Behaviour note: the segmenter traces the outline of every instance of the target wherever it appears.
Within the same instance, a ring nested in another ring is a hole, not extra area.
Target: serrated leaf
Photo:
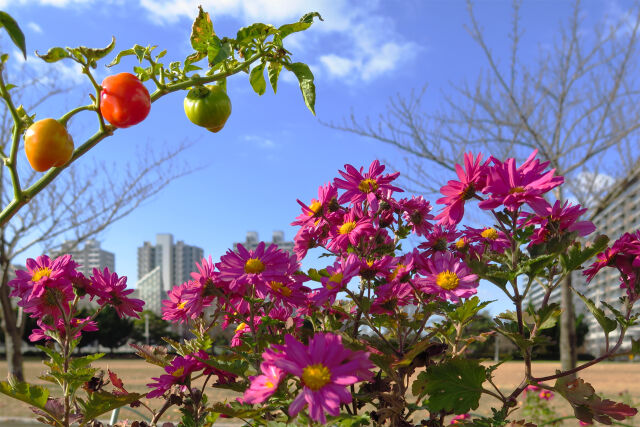
[[[235,417],[248,418],[259,417],[263,411],[259,409],[255,409],[250,405],[242,405],[237,402],[231,402],[227,404],[220,402],[216,402],[211,409],[214,412],[229,416],[230,417]]]
[[[236,42],[241,45],[243,45],[249,42],[254,39],[261,37],[266,37],[270,35],[274,34],[278,31],[274,26],[266,24],[260,23],[255,23],[251,25],[240,29],[239,29],[236,36]]]
[[[120,62],[121,58],[125,56],[134,55],[135,51],[132,49],[127,49],[118,53],[111,63],[108,64],[107,67],[111,67],[118,64]]]
[[[605,235],[598,235],[590,245],[584,249],[581,249],[581,246],[578,242],[570,247],[566,255],[561,256],[561,262],[566,272],[575,270],[585,262],[605,249],[610,239]]]
[[[106,354],[103,353],[97,353],[93,354],[90,354],[86,356],[74,358],[70,360],[70,369],[78,369],[83,368],[87,366],[91,363],[101,358]]]
[[[105,391],[98,391],[89,394],[86,400],[78,398],[78,402],[82,408],[83,416],[83,421],[89,421],[95,419],[101,415],[121,407],[132,403],[145,396],[143,394],[133,393],[116,395]]]
[[[576,416],[581,421],[592,424],[594,420],[604,424],[612,424],[612,418],[619,421],[637,414],[637,410],[625,404],[611,401],[607,399],[603,399],[595,393],[594,389],[591,385],[580,378],[574,380],[570,380],[565,377],[561,377],[556,382],[554,389],[566,399],[573,408]]]
[[[215,34],[210,16],[208,12],[204,12],[202,6],[198,6],[199,10],[198,15],[195,19],[192,26],[192,30],[190,38],[191,45],[195,51],[207,53],[209,42]]]
[[[594,316],[606,334],[608,334],[616,329],[618,325],[616,321],[606,316],[603,310],[597,307],[593,301],[574,289],[574,291],[582,300]]]
[[[316,100],[315,90],[314,77],[308,65],[299,62],[284,65],[286,69],[294,73],[299,82],[300,87],[305,104],[315,116],[315,98]]]
[[[486,369],[476,361],[467,359],[452,359],[442,363],[429,366],[426,371],[422,372],[415,381],[412,389],[415,395],[428,394],[428,400],[427,405],[431,411],[436,412],[443,411],[458,414],[463,414],[478,408],[482,390],[482,385],[486,378]]]
[[[551,328],[555,326],[560,315],[562,311],[559,303],[551,303],[541,309],[536,310],[532,305],[527,308],[527,313],[534,318],[539,330],[547,329]]]
[[[26,43],[24,34],[15,20],[7,13],[3,11],[0,11],[0,27],[4,28],[13,42],[20,50],[23,54],[25,60],[27,59],[26,48]]]
[[[317,17],[320,21],[324,21],[321,16],[318,12],[311,12],[304,15],[298,22],[290,24],[285,24],[278,28],[280,38],[283,39],[289,35],[296,32],[304,31],[312,25],[314,17]]]
[[[277,87],[278,79],[280,72],[282,68],[282,64],[277,62],[269,62],[268,67],[268,74],[270,83],[274,93],[277,93]]]
[[[65,58],[69,58],[71,56],[69,52],[65,49],[60,47],[54,47],[49,49],[45,55],[40,55],[36,50],[35,54],[46,62],[49,63],[53,63]]]
[[[168,355],[166,347],[158,347],[143,345],[130,344],[130,346],[136,350],[136,354],[144,359],[148,362],[159,366],[163,368],[169,364],[174,357]]]
[[[545,254],[534,258],[528,259],[519,263],[518,268],[518,274],[524,274],[532,278],[537,276],[546,267],[552,263],[556,258],[557,254]]]
[[[112,41],[104,48],[89,48],[82,46],[78,48],[87,59],[91,61],[94,60],[98,60],[103,58],[107,55],[114,49],[116,40],[112,35]]]
[[[47,388],[40,386],[32,385],[25,382],[15,382],[11,384],[5,381],[0,381],[0,392],[9,396],[27,403],[32,406],[42,409],[44,409],[49,395],[49,391]]]
[[[464,301],[459,305],[455,307],[455,308],[452,312],[448,313],[448,317],[452,320],[457,322],[464,323],[471,319],[474,316],[481,310],[491,303],[495,301],[487,301],[481,302],[479,297],[475,296]]]

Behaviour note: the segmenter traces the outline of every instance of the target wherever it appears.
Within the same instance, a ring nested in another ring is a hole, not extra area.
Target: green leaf
[[[70,360],[70,369],[78,369],[83,368],[87,366],[91,363],[101,358],[106,354],[103,353],[97,353],[93,354],[90,354],[86,356],[74,358]]]
[[[192,26],[192,30],[190,38],[191,45],[196,52],[207,52],[210,41],[215,34],[210,16],[208,12],[204,12],[202,6],[199,6],[199,11],[198,15],[194,21]]]
[[[598,235],[593,242],[583,250],[581,249],[581,245],[577,242],[569,248],[568,254],[561,254],[561,262],[566,272],[575,270],[585,262],[605,249],[610,239],[605,235]]]
[[[26,51],[26,43],[24,34],[15,20],[7,13],[3,11],[0,11],[0,27],[4,27],[9,36],[14,43],[20,50],[22,53],[26,61],[27,56]]]
[[[237,33],[236,40],[238,44],[243,45],[259,37],[263,37],[265,38],[270,35],[277,33],[277,30],[274,26],[261,23],[255,23],[249,26],[241,28]]]
[[[116,57],[112,60],[112,62],[107,65],[107,67],[111,67],[118,64],[120,62],[121,58],[125,56],[134,55],[135,53],[134,49],[127,49],[118,53]]]
[[[486,378],[485,368],[477,361],[466,359],[452,359],[443,363],[429,366],[426,371],[422,372],[414,382],[412,390],[415,395],[429,395],[427,405],[432,412],[443,411],[458,414],[463,414],[478,408],[482,390],[482,385]]]
[[[518,274],[524,274],[531,278],[535,277],[556,259],[557,254],[545,254],[540,256],[522,261],[519,264]]]
[[[69,52],[65,49],[60,47],[54,47],[49,49],[45,55],[40,55],[36,50],[35,54],[40,58],[49,63],[53,63],[65,58],[69,58],[71,56]]]
[[[109,45],[104,48],[89,48],[82,46],[78,48],[80,51],[89,61],[102,59],[107,55],[114,49],[116,40],[112,35],[112,40]]]
[[[461,304],[456,307],[454,311],[448,313],[448,316],[451,320],[456,321],[461,323],[465,323],[470,320],[481,310],[491,303],[495,301],[489,301],[481,302],[479,297],[475,296],[468,299]]]
[[[277,85],[279,74],[282,68],[282,64],[277,62],[269,62],[268,67],[268,74],[270,83],[275,94],[277,91]]]
[[[305,104],[315,116],[315,98],[316,100],[315,90],[314,77],[308,65],[298,62],[296,63],[286,64],[284,65],[286,69],[294,73],[298,80],[300,85],[300,87]]]
[[[80,398],[76,399],[82,408],[83,415],[83,419],[85,422],[95,419],[101,415],[121,407],[132,403],[145,396],[144,394],[132,393],[121,395],[115,395],[102,390],[89,394],[86,401]]]
[[[42,409],[44,409],[46,403],[49,395],[49,390],[46,388],[41,386],[31,385],[25,382],[15,382],[10,383],[3,380],[0,384],[0,392],[9,396],[27,403],[32,406]]]
[[[318,12],[311,12],[304,15],[298,22],[290,24],[286,24],[278,28],[280,38],[283,39],[289,35],[296,32],[304,31],[312,25],[314,17],[317,17],[320,21],[324,21],[321,16]]]
[[[555,326],[560,315],[562,311],[558,303],[551,303],[546,306],[542,309],[536,310],[531,304],[527,309],[527,313],[533,317],[540,330],[545,329],[551,328]]]
[[[582,300],[594,316],[607,335],[616,329],[618,325],[616,321],[612,319],[607,317],[602,309],[598,308],[592,300],[586,297],[576,290],[574,288],[574,291]]]

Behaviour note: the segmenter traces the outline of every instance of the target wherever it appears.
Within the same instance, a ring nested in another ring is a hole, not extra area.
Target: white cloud
[[[32,69],[36,75],[40,76],[40,83],[47,84],[55,80],[65,81],[68,84],[75,84],[77,85],[90,82],[82,72],[82,67],[78,64],[70,60],[63,60],[53,63],[47,63],[34,55],[28,55],[26,62],[21,52],[15,50],[11,58],[15,60],[14,64],[18,67],[26,66]]]
[[[354,0],[138,0],[139,6],[145,10],[145,16],[157,25],[165,25],[194,18],[200,5],[211,14],[214,24],[217,17],[224,16],[235,18],[244,25],[257,21],[279,25],[296,21],[306,13],[318,10],[325,22],[317,22],[311,31],[290,36],[287,40],[287,46],[297,52],[309,47],[317,48],[319,58],[315,68],[332,78],[340,79],[351,84],[371,81],[392,71],[413,58],[419,47],[414,43],[406,40],[396,31],[393,19],[380,10],[380,0],[358,2]],[[0,6],[10,3],[23,5],[35,3],[63,8],[94,3],[90,0],[0,0]],[[123,0],[101,0],[100,5],[119,3]]]
[[[244,138],[245,141],[250,142],[256,145],[260,148],[267,149],[273,149],[277,147],[277,144],[271,139],[256,135],[246,135]]]
[[[27,27],[32,31],[36,33],[42,33],[42,29],[37,23],[33,22],[29,22],[28,24],[27,22]]]

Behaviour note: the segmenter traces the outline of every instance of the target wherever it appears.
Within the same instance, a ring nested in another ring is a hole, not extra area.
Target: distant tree
[[[6,344],[6,354],[9,371],[19,379],[23,381],[22,342],[25,322],[24,315],[11,301],[7,284],[12,276],[16,258],[38,245],[43,254],[59,248],[65,239],[73,247],[105,230],[109,226],[130,213],[176,178],[197,169],[179,164],[177,156],[190,144],[178,143],[169,149],[147,147],[131,162],[123,162],[117,165],[104,163],[88,164],[73,163],[55,180],[29,201],[28,208],[22,210],[0,228],[0,318]],[[57,79],[54,70],[46,78],[32,77],[28,69],[24,69],[17,87],[11,90],[12,96],[25,104],[26,111],[37,112],[39,106],[56,95],[70,92],[73,87],[60,84],[66,79]],[[0,152],[4,153],[11,145],[13,121],[11,113],[5,103],[0,102]],[[7,168],[1,167],[0,172],[0,205],[7,206],[13,200],[12,177]],[[36,182],[42,174],[35,172],[23,161],[18,168],[22,184],[28,186]],[[3,76],[7,71],[2,67]]]
[[[468,31],[486,58],[486,68],[478,67],[477,81],[453,86],[444,96],[444,106],[432,111],[423,111],[421,103],[425,90],[413,92],[409,97],[399,96],[391,101],[387,111],[376,120],[353,116],[342,124],[328,124],[334,128],[371,138],[391,145],[406,153],[405,178],[416,191],[437,194],[444,173],[452,174],[466,151],[481,152],[501,158],[510,157],[525,158],[536,148],[541,158],[549,160],[556,173],[565,177],[567,192],[558,189],[555,195],[558,200],[577,199],[580,204],[596,208],[610,187],[603,185],[605,175],[622,180],[637,171],[640,153],[638,142],[640,126],[640,62],[638,47],[640,23],[640,9],[637,5],[615,17],[600,17],[594,29],[585,28],[582,1],[576,0],[570,17],[559,26],[556,40],[537,54],[521,48],[520,1],[514,1],[512,26],[510,33],[510,57],[500,61],[488,44],[483,30],[475,15],[472,2],[468,1],[470,23]],[[563,371],[576,366],[576,341],[570,277],[561,284],[562,308],[560,350]]]
[[[121,319],[115,310],[109,306],[108,306],[100,312],[96,318],[99,330],[95,333],[99,344],[110,349],[111,353],[113,353],[114,349],[123,345],[131,338],[133,330],[133,322],[127,318]]]
[[[131,336],[136,342],[146,343],[145,330],[145,316],[148,316],[149,328],[149,343],[152,345],[160,345],[165,343],[161,338],[166,337],[176,340],[179,340],[179,335],[169,329],[170,323],[163,319],[162,317],[151,311],[146,310],[140,313],[140,319],[133,320],[133,330]]]

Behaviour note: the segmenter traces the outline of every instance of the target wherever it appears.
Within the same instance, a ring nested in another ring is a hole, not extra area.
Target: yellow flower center
[[[467,242],[465,238],[460,238],[456,243],[456,248],[460,250],[464,249],[467,245]]]
[[[255,258],[250,258],[250,259],[246,261],[244,268],[245,273],[252,274],[257,274],[262,272],[266,269],[264,265],[259,259]]]
[[[399,263],[393,271],[389,278],[390,281],[394,280],[397,276],[400,270],[405,267],[403,264]]]
[[[488,229],[483,230],[481,234],[482,237],[491,240],[496,240],[498,237],[498,233],[495,229],[491,228],[486,228]]]
[[[237,333],[245,329],[247,325],[246,323],[242,322],[236,327],[235,332]]]
[[[328,368],[321,363],[313,365],[308,365],[303,369],[302,378],[303,384],[315,392],[331,381],[331,374]]]
[[[341,273],[336,273],[332,275],[331,275],[327,284],[326,287],[330,290],[334,289],[336,286],[341,284],[343,279],[343,274]],[[329,283],[334,283],[337,285],[332,285]]]
[[[175,377],[181,377],[184,373],[184,367],[180,367],[171,374]]]
[[[509,194],[520,193],[525,192],[525,189],[523,187],[519,186],[517,187],[515,187],[509,190]]]
[[[446,290],[453,290],[457,288],[459,284],[460,280],[458,276],[454,273],[448,270],[439,273],[436,278],[436,284],[440,287]]]
[[[268,379],[265,383],[265,386],[269,388],[274,388],[274,384],[270,381]]]
[[[373,179],[368,178],[370,179],[365,179],[360,182],[358,186],[359,190],[363,192],[364,193],[370,193],[375,192],[378,188],[378,183]]]
[[[186,301],[183,301],[177,305],[177,308],[181,310],[185,308],[186,304]]]
[[[309,208],[311,212],[308,212],[308,216],[312,216],[318,213],[319,210],[321,209],[322,205],[320,202],[314,199],[309,206]]]
[[[282,295],[287,297],[291,295],[292,291],[292,290],[287,287],[287,286],[280,282],[275,281],[271,281],[269,285],[270,285],[271,289],[281,294]]]
[[[356,226],[356,222],[354,221],[349,221],[351,222],[347,222],[340,226],[339,231],[340,234],[347,234],[351,232]]]
[[[32,281],[35,282],[39,281],[41,278],[46,277],[50,277],[51,273],[51,270],[47,267],[42,267],[35,271],[32,276]]]

